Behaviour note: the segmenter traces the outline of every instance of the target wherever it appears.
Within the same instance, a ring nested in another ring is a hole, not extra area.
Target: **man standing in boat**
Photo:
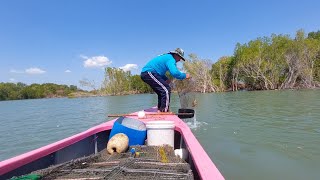
[[[182,60],[185,61],[184,52],[181,48],[177,48],[177,49],[168,53],[160,55],[154,58],[147,63],[142,69],[141,75],[141,79],[151,87],[155,92],[158,96],[158,112],[169,112],[170,99],[171,89],[169,85],[170,81],[165,75],[168,70],[172,76],[177,79],[183,80],[184,79],[189,79],[191,75],[184,73],[180,72],[176,66],[176,63]]]

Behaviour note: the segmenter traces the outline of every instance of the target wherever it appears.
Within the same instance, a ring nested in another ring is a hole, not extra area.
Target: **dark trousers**
[[[141,79],[151,87],[155,92],[158,96],[158,110],[160,110],[162,112],[167,112],[169,111],[170,99],[171,89],[168,83],[157,73],[148,72],[145,72],[141,73]]]

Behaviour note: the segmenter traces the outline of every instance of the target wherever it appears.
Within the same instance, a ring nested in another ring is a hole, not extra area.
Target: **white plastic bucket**
[[[161,146],[166,144],[171,146],[174,147],[174,129],[175,125],[173,121],[151,121],[146,123],[147,131],[147,145],[152,146]]]

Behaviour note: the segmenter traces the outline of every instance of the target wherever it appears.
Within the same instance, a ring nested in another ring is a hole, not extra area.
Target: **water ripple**
[[[209,155],[227,179],[259,179],[268,177],[264,179],[316,179],[320,174],[317,167],[320,167],[320,91],[303,90],[301,91],[270,91],[200,94],[196,94],[198,105],[196,109],[196,119],[189,119],[185,120]],[[155,94],[142,95],[121,96],[69,99],[64,98],[58,99],[47,99],[0,102],[0,121],[2,125],[0,129],[0,160],[5,159],[59,140],[80,132],[100,123],[110,120],[105,117],[109,114],[119,114],[137,111],[156,105],[157,99]],[[174,93],[172,96],[171,111],[176,112],[180,106],[178,96]]]

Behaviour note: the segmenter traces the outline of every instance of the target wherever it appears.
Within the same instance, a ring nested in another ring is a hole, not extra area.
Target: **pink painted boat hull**
[[[193,164],[197,172],[200,179],[209,180],[223,180],[224,178],[220,172],[205,151],[193,134],[189,127],[184,123],[181,119],[174,115],[147,115],[153,113],[154,113],[156,109],[152,108],[151,109],[145,110],[146,114],[146,118],[140,119],[136,116],[130,116],[130,118],[134,118],[144,122],[159,120],[174,121],[175,125],[175,131],[179,132],[192,158]],[[48,145],[32,151],[23,154],[4,161],[0,162],[0,178],[6,174],[16,171],[20,168],[29,164],[41,158],[50,156],[52,154],[70,146],[84,139],[103,131],[111,130],[113,124],[116,119],[103,123],[78,134]],[[137,115],[137,112],[130,115]]]

